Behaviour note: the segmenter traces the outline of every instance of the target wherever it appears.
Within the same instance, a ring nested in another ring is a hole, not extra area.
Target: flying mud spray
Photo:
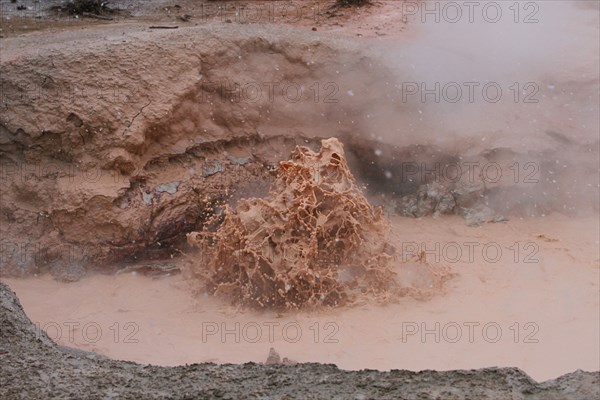
[[[391,266],[399,259],[395,248],[389,242],[389,224],[384,218],[381,210],[372,207],[358,187],[347,165],[342,145],[336,138],[322,140],[321,150],[316,153],[306,147],[297,147],[289,161],[278,164],[276,183],[266,199],[245,199],[239,202],[235,211],[227,207],[223,212],[222,221],[216,232],[193,232],[187,236],[191,243],[206,251],[206,263],[194,263],[191,272],[202,275],[208,274],[210,293],[228,295],[233,301],[257,307],[292,308],[322,305],[332,306],[343,305],[353,301],[357,295],[388,299],[399,293],[402,287],[396,283]]]

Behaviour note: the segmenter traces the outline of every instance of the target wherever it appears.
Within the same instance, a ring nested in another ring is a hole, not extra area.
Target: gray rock
[[[344,371],[331,364],[301,363],[288,365],[284,363],[268,365],[252,363],[237,365],[196,364],[173,367],[163,367],[106,359],[97,355],[58,346],[45,333],[36,328],[25,314],[15,294],[4,283],[0,285],[0,399],[48,399],[53,398],[101,399],[105,398],[138,399],[226,398],[230,399],[253,398],[286,399],[352,399],[357,398],[380,399],[465,399],[587,400],[600,398],[600,372],[576,371],[553,380],[537,383],[518,368],[488,368],[476,370],[438,371],[425,371],[417,372],[398,370],[383,372],[374,370]]]
[[[213,160],[212,162],[204,164],[202,167],[202,176],[204,177],[208,177],[220,172],[224,172],[226,170],[225,169],[221,163],[221,162],[217,160]]]
[[[173,181],[173,182],[156,185],[155,192],[158,193],[166,192],[170,194],[175,194],[180,184],[180,181]]]

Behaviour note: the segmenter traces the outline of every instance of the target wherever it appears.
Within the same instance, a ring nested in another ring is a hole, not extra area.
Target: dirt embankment
[[[314,363],[287,365],[280,364],[266,365],[251,363],[239,365],[196,364],[170,368],[109,360],[95,354],[58,346],[42,331],[38,330],[25,315],[15,294],[5,285],[0,283],[0,373],[0,396],[7,399],[83,398],[161,399],[215,397],[230,399],[258,397],[281,398],[321,398],[342,399],[371,398],[390,399],[407,398],[488,399],[526,399],[547,400],[590,399],[599,397],[600,374],[578,371],[547,382],[537,383],[517,368],[493,368],[476,370],[436,372],[432,371],[414,372],[395,370],[387,373],[369,370],[357,371],[342,371],[334,366]]]
[[[577,212],[576,200],[566,201],[561,193],[588,199],[574,177],[595,164],[583,161],[577,169],[565,168],[560,155],[579,151],[582,144],[570,141],[541,152],[511,148],[488,148],[468,145],[469,155],[430,143],[410,144],[413,133],[399,135],[398,144],[373,136],[370,123],[373,104],[396,117],[384,120],[397,132],[418,105],[401,103],[401,95],[394,87],[395,72],[362,45],[343,38],[328,38],[317,33],[276,27],[214,23],[172,31],[155,31],[142,24],[118,23],[78,31],[66,30],[49,36],[42,32],[3,39],[0,85],[3,89],[0,135],[2,257],[0,263],[1,274],[19,276],[50,271],[61,280],[76,280],[89,269],[121,268],[124,263],[145,260],[170,260],[187,251],[185,233],[200,230],[213,212],[244,197],[262,197],[273,181],[275,166],[299,144],[317,149],[320,138],[338,136],[345,144],[349,165],[361,185],[367,182],[370,193],[384,193],[389,211],[412,216],[452,213],[464,214],[472,225],[502,219],[507,215],[533,216],[557,209],[566,212]],[[447,182],[445,165],[470,162],[480,166],[492,162],[506,170],[533,160],[533,167],[520,173],[532,173],[537,185],[515,185],[510,175],[500,182],[485,182],[479,169],[457,181]]]
[[[96,266],[127,260],[177,257],[187,231],[198,230],[214,208],[247,195],[260,195],[271,183],[273,166],[296,145],[313,142],[308,138],[331,132],[339,119],[319,86],[328,83],[334,59],[353,59],[353,68],[363,61],[349,50],[338,51],[323,39],[307,42],[298,36],[279,37],[280,31],[249,39],[225,29],[196,29],[181,33],[143,31],[124,26],[124,32],[112,27],[71,42],[75,34],[67,32],[50,41],[37,36],[26,40],[39,41],[36,50],[24,50],[19,39],[5,47],[2,62],[3,111],[0,123],[2,174],[2,237],[9,240],[4,247],[2,272],[17,275],[52,270],[65,279],[76,279],[92,258]],[[291,81],[302,97],[290,102],[280,85]],[[310,117],[315,125],[306,130],[293,129],[301,118]],[[105,41],[96,41],[98,34],[105,35]]]

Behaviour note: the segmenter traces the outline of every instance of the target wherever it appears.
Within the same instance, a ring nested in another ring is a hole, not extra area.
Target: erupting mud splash
[[[209,292],[230,297],[234,302],[255,307],[294,308],[323,305],[332,306],[350,303],[358,293],[385,299],[397,288],[390,265],[396,250],[388,241],[389,226],[380,210],[371,206],[356,183],[347,165],[342,144],[335,138],[323,140],[320,152],[314,152],[306,147],[297,147],[292,155],[293,159],[279,163],[275,185],[266,199],[242,199],[235,210],[225,207],[223,223],[214,231],[207,230],[188,234],[189,243],[202,249],[202,256],[207,255],[208,270],[203,263],[193,263],[191,270],[197,276],[207,276]]]
[[[544,393],[550,382],[535,387],[524,374],[463,373],[470,368],[516,366],[540,381],[579,369],[600,370],[598,179],[598,2],[539,2],[538,24],[515,23],[508,3],[502,21],[459,24],[403,17],[405,2],[381,2],[359,9],[321,10],[318,27],[313,18],[284,26],[241,23],[237,18],[197,21],[207,3],[182,0],[175,6],[130,0],[156,13],[113,22],[20,17],[4,20],[0,87],[6,88],[0,122],[0,209],[0,279],[16,291],[35,327],[35,333],[11,293],[0,286],[0,308],[4,305],[0,399],[25,390],[29,397],[94,396],[150,397],[198,390],[210,397],[266,396],[265,388],[282,390],[282,396],[332,397],[343,385],[350,397],[409,397],[412,390],[387,379],[408,377],[422,396],[509,397],[561,398],[598,383],[599,373],[586,374],[584,385],[561,377],[565,395]],[[218,366],[196,363],[261,363],[284,362],[271,348],[299,363],[332,363],[345,370],[464,370],[450,373],[439,390],[440,374],[401,372],[344,374],[357,385],[344,386],[327,364]],[[57,344],[143,364],[181,366],[173,370],[96,360],[97,355],[40,345],[44,330]],[[487,382],[511,382],[520,387],[493,394]],[[491,102],[483,88],[490,84],[503,90],[502,100]],[[298,102],[291,102],[282,88],[300,87]],[[170,26],[177,17],[178,29],[149,30],[148,23]],[[256,98],[242,88],[262,87]],[[452,87],[463,92],[454,103]],[[47,386],[48,375],[61,379]]]

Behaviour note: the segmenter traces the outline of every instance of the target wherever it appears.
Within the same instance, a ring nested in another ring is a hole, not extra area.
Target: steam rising
[[[502,18],[493,24],[482,17],[483,2],[476,8],[471,22],[464,6],[462,19],[451,24],[440,10],[440,23],[435,22],[435,15],[421,15],[420,10],[408,17],[412,35],[401,41],[381,40],[373,52],[390,70],[390,75],[383,76],[378,99],[366,107],[358,124],[363,137],[402,147],[416,144],[430,146],[445,154],[482,165],[491,162],[498,163],[505,178],[526,163],[534,164],[539,173],[534,183],[524,182],[520,177],[512,183],[519,187],[508,194],[505,189],[488,194],[487,204],[502,203],[505,211],[519,207],[538,210],[525,216],[541,215],[552,210],[575,212],[598,208],[598,143],[600,98],[599,83],[599,27],[597,2],[540,1],[519,4],[517,17],[513,2],[495,2],[502,9]],[[418,3],[431,9],[445,2]],[[366,92],[372,100],[375,94]],[[381,168],[381,176],[387,171]]]

